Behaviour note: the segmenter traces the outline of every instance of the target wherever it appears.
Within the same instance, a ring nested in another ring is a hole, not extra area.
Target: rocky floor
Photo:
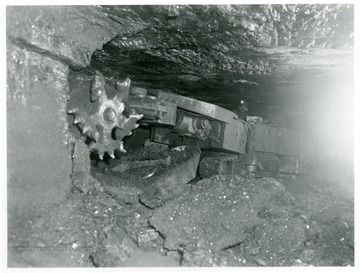
[[[325,266],[354,266],[354,209],[353,196],[345,192],[334,182],[308,177],[256,178],[250,175],[242,176],[216,176],[185,185],[175,198],[169,200],[159,207],[151,209],[144,205],[138,197],[145,188],[147,174],[155,172],[149,167],[145,167],[118,172],[108,170],[124,161],[108,159],[107,163],[92,163],[92,173],[95,183],[86,195],[74,190],[62,204],[44,210],[40,218],[29,221],[27,226],[19,226],[9,231],[9,266],[58,267],[112,267],[135,266]],[[147,147],[147,152],[142,153],[143,158],[152,159]],[[157,150],[158,155],[167,155],[166,151]]]

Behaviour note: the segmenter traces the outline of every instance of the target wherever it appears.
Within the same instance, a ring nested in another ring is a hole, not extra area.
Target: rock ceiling
[[[329,79],[347,82],[352,81],[353,53],[353,5],[238,5],[224,6],[107,6],[100,8],[112,23],[118,25],[119,30],[116,36],[93,54],[91,64],[108,76],[129,76],[135,85],[161,89],[182,94],[218,104],[230,109],[235,107],[241,97],[249,101],[252,114],[260,115],[275,114],[283,114],[291,118],[291,113],[302,116],[307,113],[314,114],[313,108],[330,92],[328,87]],[[351,90],[342,96],[348,96],[351,102]],[[325,105],[330,108],[335,105]]]

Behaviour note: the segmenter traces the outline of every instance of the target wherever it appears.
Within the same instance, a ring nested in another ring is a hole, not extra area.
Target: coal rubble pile
[[[50,242],[54,246],[63,246],[74,251],[62,252],[62,264],[53,255],[59,255],[55,252],[39,252],[27,259],[35,264],[40,261],[47,266],[83,266],[108,267],[137,266],[331,266],[341,266],[354,265],[353,202],[345,197],[340,197],[326,188],[307,185],[300,192],[293,183],[305,183],[301,181],[269,178],[255,178],[251,176],[215,176],[187,186],[181,194],[157,208],[149,209],[139,201],[138,195],[144,189],[136,182],[129,186],[130,176],[103,175],[103,170],[93,167],[93,173],[98,180],[86,196],[73,194],[60,206],[47,212],[32,225],[33,245],[43,247]],[[113,193],[117,187],[121,193],[121,198]],[[110,191],[108,184],[113,183]]]

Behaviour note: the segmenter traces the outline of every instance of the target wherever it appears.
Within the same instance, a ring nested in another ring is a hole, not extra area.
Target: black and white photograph
[[[208,267],[248,269],[278,267],[355,268],[355,174],[357,104],[355,62],[355,2],[239,2],[158,3],[154,2],[78,3],[49,1],[40,5],[28,1],[24,4],[6,3],[1,21],[4,31],[4,87],[2,104],[4,160],[1,173],[3,188],[2,247],[6,254],[3,268],[10,270],[16,268],[124,268],[184,267],[190,269]]]

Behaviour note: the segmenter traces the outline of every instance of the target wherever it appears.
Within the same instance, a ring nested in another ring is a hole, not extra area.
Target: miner
[[[249,107],[247,102],[243,100],[240,100],[240,102],[238,108],[233,111],[235,113],[238,115],[239,119],[244,120],[246,121],[248,113]]]

